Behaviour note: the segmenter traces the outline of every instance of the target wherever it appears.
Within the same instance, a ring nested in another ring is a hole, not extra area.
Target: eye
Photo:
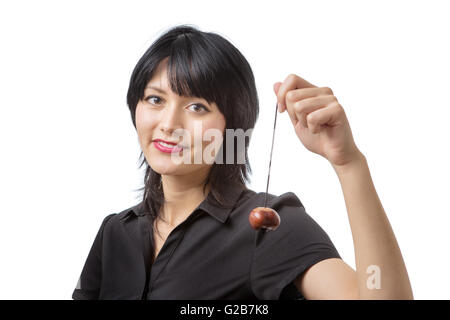
[[[144,99],[147,101],[151,103],[152,104],[157,105],[161,103],[162,99],[160,97],[152,95],[153,96],[150,96]]]
[[[195,113],[201,113],[201,109],[203,109],[205,112],[209,112],[209,109],[204,106],[203,104],[197,103],[195,104],[193,104],[188,107],[193,109],[190,110],[194,110]]]

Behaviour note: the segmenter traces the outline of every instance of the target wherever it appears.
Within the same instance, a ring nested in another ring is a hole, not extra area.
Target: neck
[[[209,183],[206,187],[204,194],[203,191],[204,183],[210,168],[206,168],[209,170],[200,170],[188,175],[162,175],[162,184],[165,198],[160,215],[163,221],[172,226],[176,226],[187,218],[187,217],[206,197],[210,189]]]

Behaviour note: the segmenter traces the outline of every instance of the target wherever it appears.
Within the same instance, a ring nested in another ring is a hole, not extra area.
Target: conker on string
[[[253,209],[249,215],[249,221],[252,228],[256,230],[263,228],[269,230],[275,230],[280,224],[280,218],[278,214],[274,209],[266,207],[258,207]]]

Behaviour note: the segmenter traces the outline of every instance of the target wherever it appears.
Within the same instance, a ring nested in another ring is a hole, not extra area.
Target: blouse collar
[[[235,208],[236,204],[239,199],[241,194],[245,189],[234,187],[235,188],[229,187],[224,190],[222,195],[230,205],[225,207],[215,203],[213,200],[211,192],[209,192],[207,197],[202,201],[194,211],[201,210],[209,214],[215,218],[223,224],[227,219],[232,210]],[[145,210],[143,200],[140,203],[134,206],[119,213],[119,220],[126,220],[127,217],[133,216],[135,217],[148,215],[149,213]]]

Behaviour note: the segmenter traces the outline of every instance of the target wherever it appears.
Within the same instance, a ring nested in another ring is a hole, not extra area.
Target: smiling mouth
[[[182,151],[185,148],[180,145],[170,144],[159,140],[155,140],[154,142],[153,140],[153,146],[154,144],[155,148],[162,152],[167,153],[173,153]]]
[[[180,146],[175,144],[167,143],[163,141],[156,141],[156,142],[165,147],[170,148],[177,147],[175,146],[182,147]]]

